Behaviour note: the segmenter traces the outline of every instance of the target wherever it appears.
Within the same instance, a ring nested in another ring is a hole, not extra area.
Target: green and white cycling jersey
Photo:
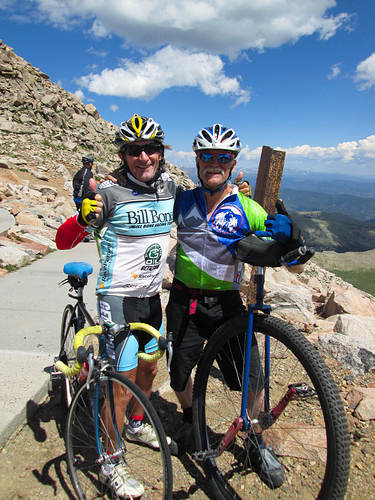
[[[238,290],[242,281],[244,272],[244,265],[241,261],[235,260],[232,256],[236,243],[250,231],[265,230],[264,222],[267,217],[266,211],[257,203],[238,192],[237,186],[233,186],[232,193],[221,201],[207,221],[207,211],[204,193],[200,187],[193,190],[183,192],[179,195],[175,204],[174,216],[178,229],[178,243],[176,273],[175,278],[192,288],[216,290]]]

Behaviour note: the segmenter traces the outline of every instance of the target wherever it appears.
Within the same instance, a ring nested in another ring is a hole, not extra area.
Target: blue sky
[[[20,56],[49,75],[50,79],[81,98],[85,104],[92,102],[103,118],[117,124],[136,113],[152,117],[160,123],[166,134],[166,142],[174,148],[167,159],[178,166],[192,166],[195,158],[191,149],[192,139],[200,129],[218,122],[235,129],[243,145],[237,168],[257,171],[262,144],[287,151],[284,174],[295,170],[375,178],[375,1],[368,0],[196,0],[0,0],[0,38]]]

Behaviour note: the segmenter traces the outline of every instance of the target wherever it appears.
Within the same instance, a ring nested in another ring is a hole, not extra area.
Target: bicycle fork
[[[110,406],[105,410],[110,414],[111,421],[115,436],[115,439],[118,444],[118,448],[113,453],[109,453],[105,448],[105,444],[101,443],[101,439],[111,439],[110,436],[101,435],[103,432],[100,425],[101,419],[104,418],[100,413],[99,402],[100,398],[99,395],[100,385],[103,380],[105,380],[105,374],[102,379],[99,372],[95,375],[94,398],[94,433],[99,457],[97,461],[100,465],[107,463],[124,455],[126,451],[122,445],[122,441],[117,427],[115,405],[113,392],[112,381],[107,380],[106,404]],[[108,428],[105,424],[104,429]]]
[[[222,439],[217,449],[198,452],[194,455],[197,460],[201,460],[220,457],[239,432],[248,432],[250,428],[258,424],[262,431],[268,429],[280,416],[290,402],[294,399],[309,397],[314,396],[315,392],[309,385],[301,383],[290,384],[287,391],[273,409],[270,409],[270,361],[271,357],[270,348],[270,337],[265,334],[264,378],[265,376],[264,393],[264,411],[259,414],[257,418],[249,420],[247,410],[249,387],[249,380],[251,356],[251,349],[254,335],[253,328],[253,313],[256,310],[269,314],[271,310],[270,306],[263,303],[264,291],[263,293],[264,278],[263,269],[259,267],[259,274],[254,277],[257,284],[257,296],[256,303],[248,306],[249,310],[249,319],[244,348],[244,363],[242,377],[242,387],[241,410],[240,416],[234,420]]]
[[[112,381],[107,379],[104,373],[99,370],[95,373],[94,382],[94,431],[97,449],[99,457],[97,461],[100,465],[107,463],[124,455],[126,450],[122,445],[122,440],[117,426],[116,417],[116,413],[114,397],[113,385]],[[114,431],[115,439],[118,444],[117,450],[110,454],[104,448],[105,444],[101,442],[101,438],[110,440],[110,436],[101,436],[101,433],[106,432],[105,430],[108,426],[104,425],[103,431],[101,428],[100,423],[103,417],[100,412],[104,409],[99,409],[100,395],[100,384],[105,381],[107,385],[105,396],[105,403],[107,406],[106,410],[110,416],[112,426]],[[105,338],[102,334],[99,338],[99,351],[102,352],[104,348]],[[94,368],[90,366],[91,369]]]

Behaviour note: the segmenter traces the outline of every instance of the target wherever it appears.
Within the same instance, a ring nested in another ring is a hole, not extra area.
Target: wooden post
[[[255,189],[253,199],[257,202],[269,213],[273,213],[276,211],[275,204],[279,196],[280,187],[285,159],[286,153],[283,151],[274,150],[267,146],[263,146],[259,165]]]
[[[279,196],[280,187],[285,159],[286,154],[284,151],[274,150],[267,146],[263,146],[257,176],[253,199],[265,209],[267,213],[275,213],[276,211],[275,204]],[[256,300],[256,286],[253,280],[254,275],[258,272],[258,267],[252,267],[251,272],[251,279],[248,294],[248,302],[253,304]]]

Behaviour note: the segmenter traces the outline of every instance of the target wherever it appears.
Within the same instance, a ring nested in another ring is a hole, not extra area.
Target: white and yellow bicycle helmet
[[[149,118],[135,114],[134,114],[132,118],[121,123],[115,135],[115,144],[119,152],[124,146],[130,143],[142,140],[151,140],[163,143],[164,139],[164,133],[159,124],[152,119],[154,118]]]

